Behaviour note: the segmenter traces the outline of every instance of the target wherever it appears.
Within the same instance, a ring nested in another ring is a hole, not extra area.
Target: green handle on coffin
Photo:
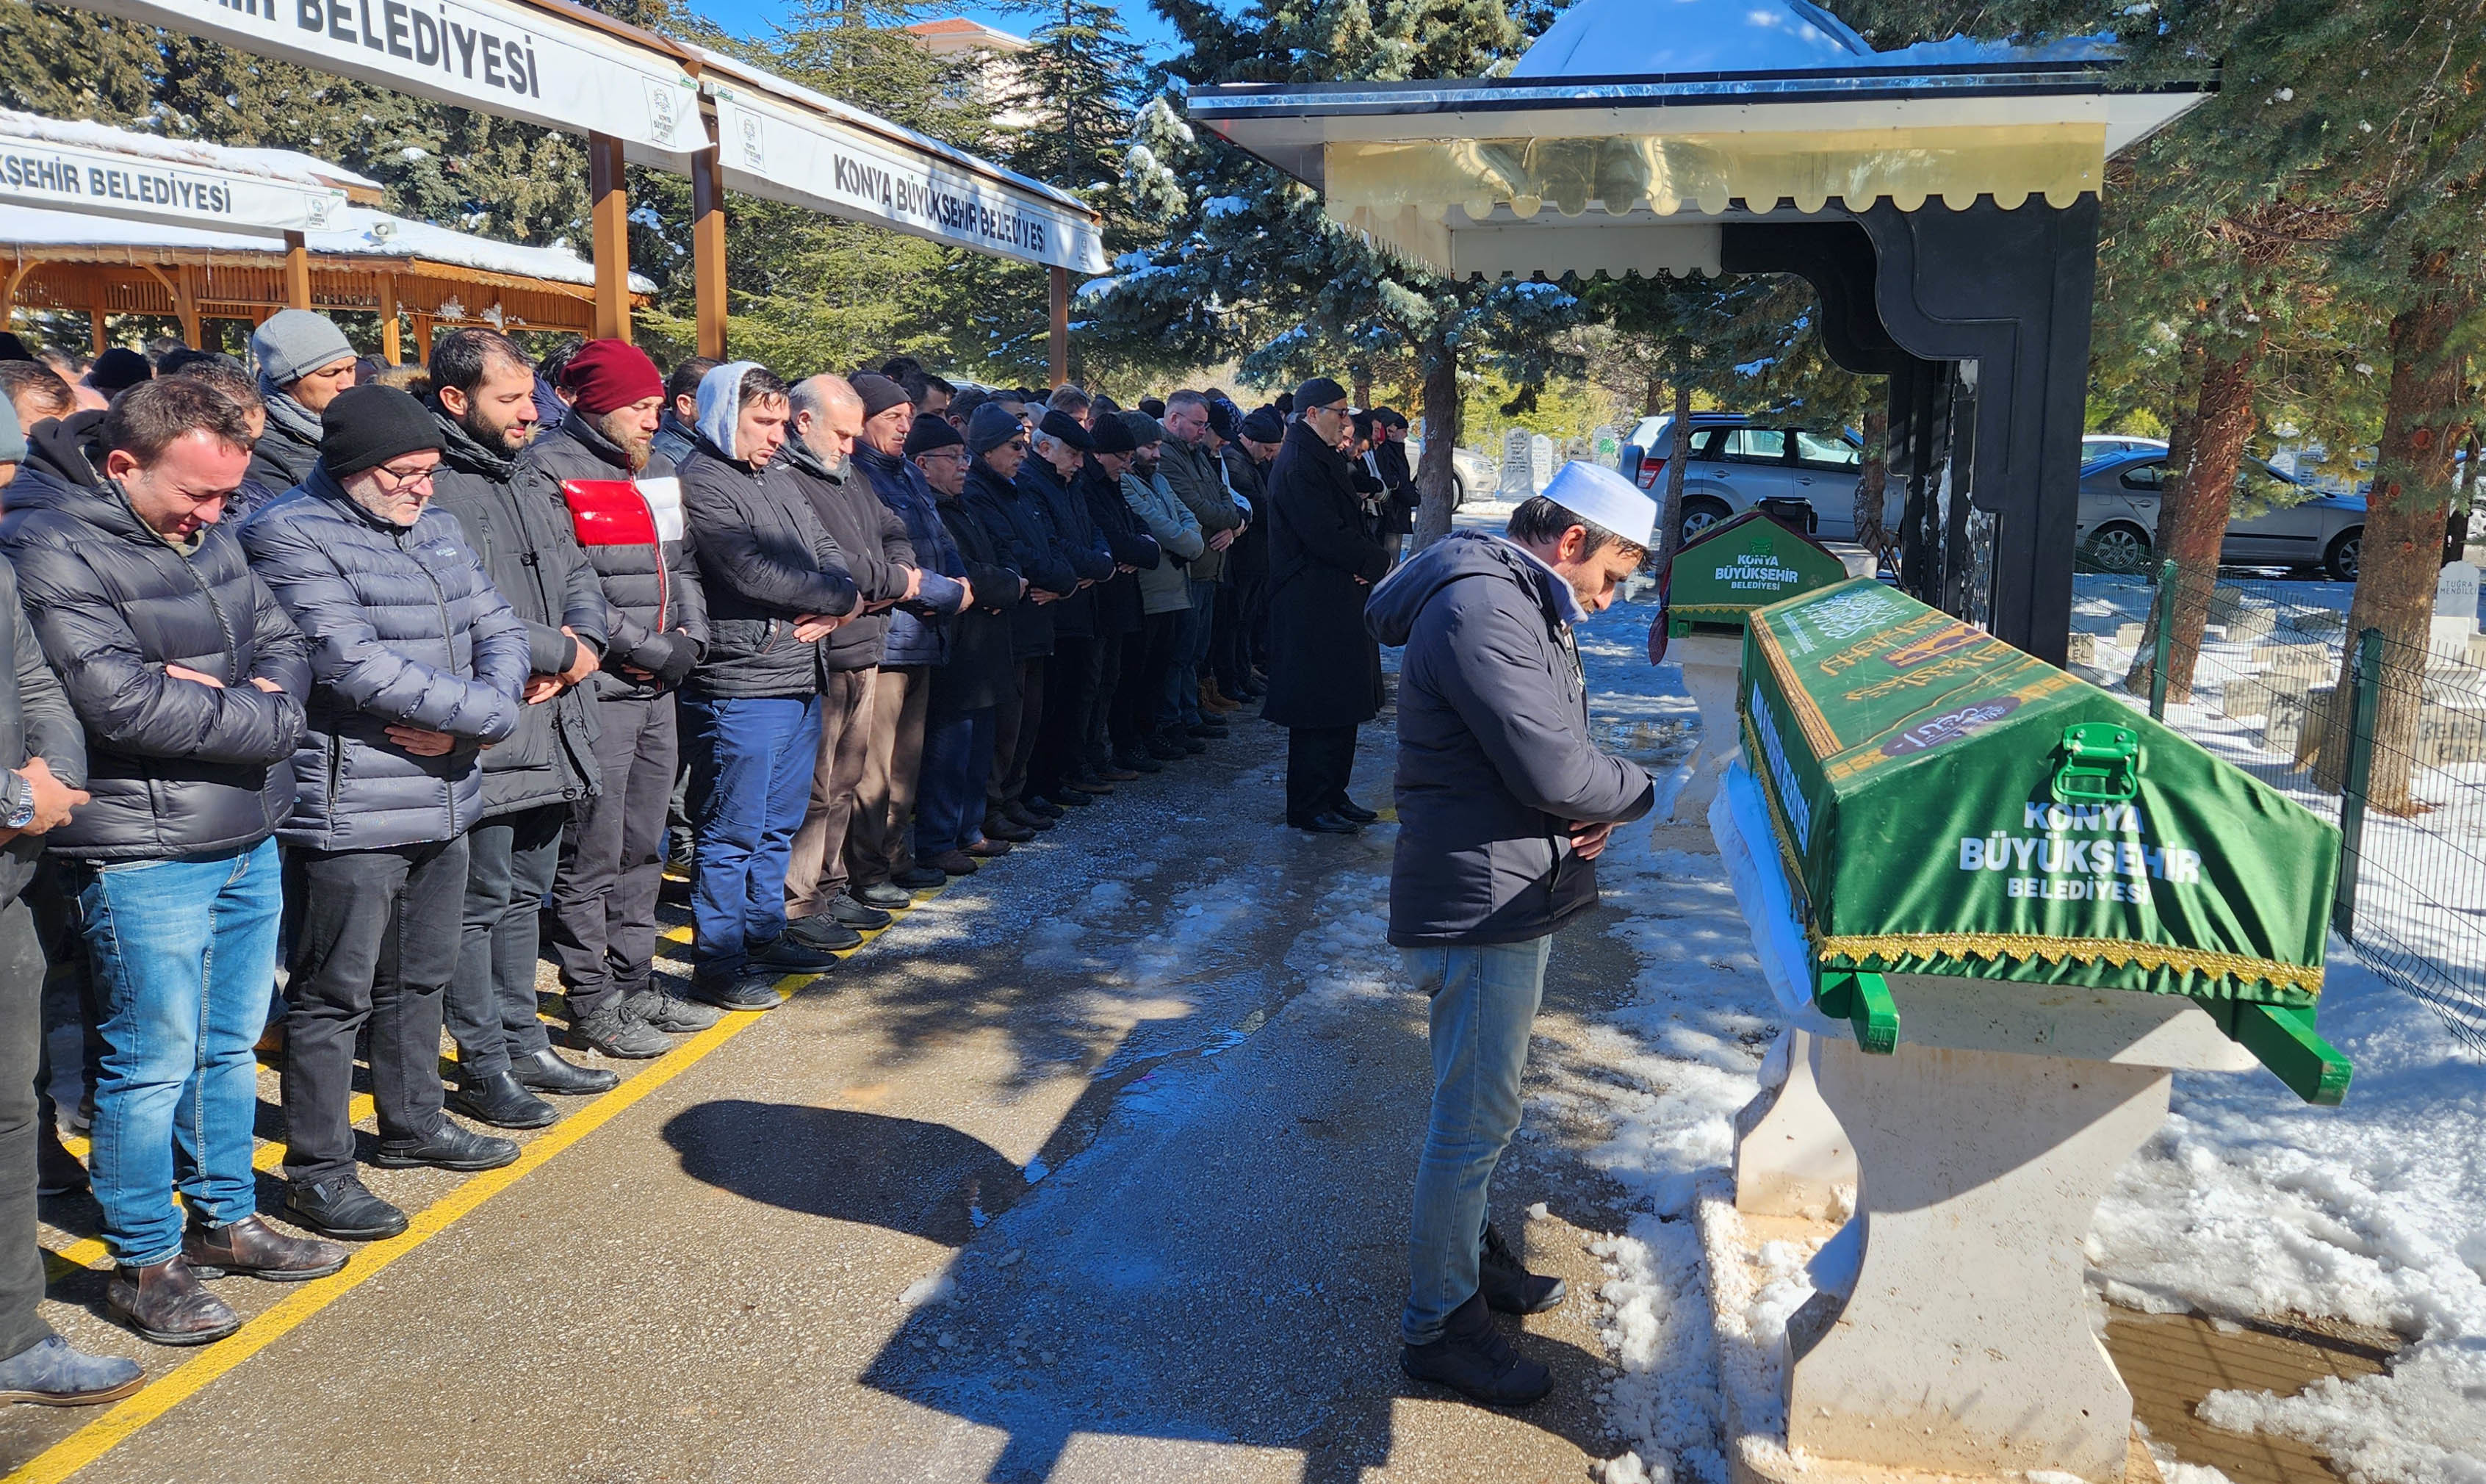
[[[2291,1007],[2239,1002],[2234,1008],[2233,1037],[2308,1104],[2335,1107],[2344,1100],[2353,1069],[2345,1057],[2316,1032],[2314,1007]]]
[[[2054,792],[2058,803],[2123,803],[2138,796],[2139,740],[2135,731],[2113,724],[2091,722],[2065,728],[2060,745],[2064,759],[2054,778]]]
[[[1895,1048],[1899,1028],[1899,1013],[1882,975],[1848,971],[1832,971],[1822,975],[1815,992],[1815,1005],[1825,1014],[1851,1022],[1860,1048],[1870,1055],[1892,1055]]]

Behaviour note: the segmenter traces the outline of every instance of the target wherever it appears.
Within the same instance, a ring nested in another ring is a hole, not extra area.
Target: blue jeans
[[[96,1094],[91,1170],[106,1249],[124,1266],[152,1265],[180,1251],[183,1217],[172,1200],[177,1187],[196,1220],[219,1227],[257,1214],[252,1138],[257,1100],[254,1048],[268,1015],[283,895],[277,844],[271,839],[245,850],[201,859],[149,861],[104,866],[84,877],[79,898],[97,993],[104,1049]]]
[[[926,725],[920,772],[914,840],[915,859],[921,863],[952,850],[962,849],[983,838],[981,826],[986,803],[986,782],[993,759],[998,708],[989,706],[953,715],[933,717]]]
[[[785,930],[784,887],[794,838],[806,814],[816,761],[821,719],[819,697],[719,698],[685,693],[682,701],[683,750],[692,762],[688,806],[697,839],[693,877],[694,976],[708,980],[732,978],[746,972],[749,951],[777,938]]]
[[[1450,1313],[1478,1292],[1479,1260],[1492,1173],[1521,1120],[1520,1085],[1552,943],[1550,935],[1522,943],[1404,950],[1409,975],[1430,995],[1430,1043],[1434,1067],[1434,1092],[1426,1139],[1415,1181],[1409,1250],[1412,1286],[1402,1320],[1402,1339],[1411,1346],[1438,1341]]]
[[[1189,579],[1188,591],[1191,606],[1183,615],[1174,640],[1173,662],[1166,680],[1164,714],[1175,718],[1175,727],[1198,725],[1204,719],[1199,701],[1199,668],[1206,656],[1208,640],[1213,626],[1214,604],[1219,583]]]

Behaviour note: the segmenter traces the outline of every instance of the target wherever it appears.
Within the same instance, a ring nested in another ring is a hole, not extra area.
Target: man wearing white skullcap
[[[1488,1405],[1528,1405],[1552,1388],[1547,1367],[1517,1355],[1495,1330],[1488,1311],[1537,1313],[1563,1301],[1561,1280],[1531,1274],[1487,1221],[1491,1173],[1521,1120],[1520,1084],[1554,932],[1598,901],[1593,863],[1616,824],[1640,818],[1653,807],[1654,783],[1637,763],[1599,751],[1589,735],[1586,688],[1572,626],[1612,603],[1616,586],[1644,561],[1658,513],[1651,499],[1611,470],[1575,461],[1513,512],[1504,536],[1462,531],[1433,544],[1379,584],[1366,606],[1366,627],[1382,644],[1404,646],[1397,703],[1397,811],[1389,939],[1404,950],[1412,978],[1428,992],[1436,1092],[1412,1200],[1411,1290],[1401,1322],[1403,1371]]]

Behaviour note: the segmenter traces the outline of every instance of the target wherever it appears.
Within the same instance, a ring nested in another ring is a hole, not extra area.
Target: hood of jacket
[[[741,456],[734,445],[744,379],[752,372],[765,369],[757,361],[736,361],[712,369],[703,379],[698,393],[696,432],[725,457],[741,462]]]
[[[1528,591],[1532,604],[1546,612],[1550,623],[1561,620],[1568,612],[1552,574],[1524,551],[1501,536],[1478,532],[1456,532],[1441,539],[1397,567],[1376,587],[1366,602],[1365,619],[1367,632],[1386,646],[1404,646],[1423,607],[1436,593],[1454,582],[1480,576],[1513,583]]]
[[[28,449],[25,469],[51,483],[89,488],[98,487],[104,481],[95,459],[101,457],[99,427],[107,413],[102,408],[73,412],[68,418],[40,420],[25,433]],[[24,496],[13,494],[9,501],[12,506],[24,503]]]

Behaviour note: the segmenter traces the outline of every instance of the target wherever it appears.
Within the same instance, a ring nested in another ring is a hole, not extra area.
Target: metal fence
[[[2168,563],[2151,576],[2085,571],[2076,578],[2070,667],[2342,828],[2344,857],[2333,922],[2375,972],[2432,1005],[2471,1052],[2486,1059],[2486,644],[2472,621],[2441,624],[2423,646],[2387,640],[2377,629],[2347,635],[2348,585],[2221,575],[2186,585]],[[2181,621],[2162,641],[2159,618],[2170,609],[2202,615],[2202,642],[2189,658],[2172,642]]]

